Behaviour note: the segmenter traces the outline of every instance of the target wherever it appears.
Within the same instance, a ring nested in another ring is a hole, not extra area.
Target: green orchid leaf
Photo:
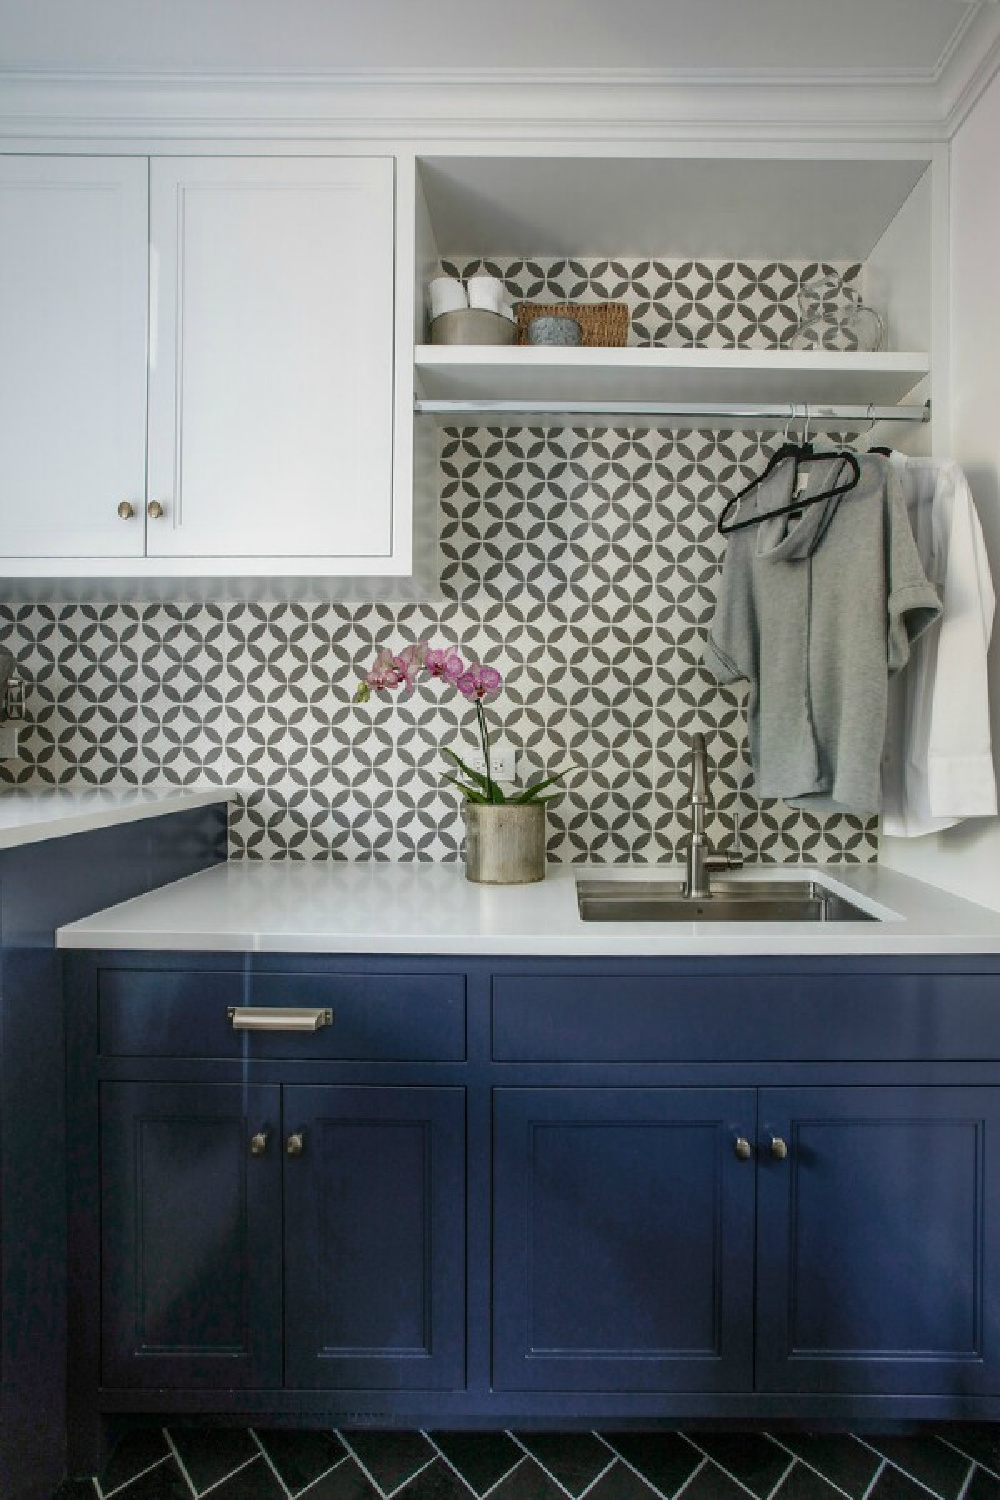
[[[444,779],[459,789],[465,799],[478,804],[488,804],[490,799],[477,790],[464,784],[455,777],[446,774]]]
[[[480,787],[487,794],[483,799],[488,801],[493,800],[488,794],[490,786],[494,784],[483,774],[474,770],[463,761],[451,747],[442,747],[443,753],[453,760],[466,777]]]
[[[566,773],[564,769],[526,788],[511,800],[521,804],[538,799],[538,794],[550,786],[561,780]],[[563,793],[558,793],[553,796],[541,800],[550,801]]]
[[[363,681],[359,683],[352,700],[355,703],[360,703],[369,702],[371,695],[371,687],[367,682]]]

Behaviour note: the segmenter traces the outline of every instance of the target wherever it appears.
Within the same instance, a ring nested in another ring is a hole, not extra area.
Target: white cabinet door
[[[145,159],[0,156],[0,558],[141,557],[144,544],[146,345],[148,249],[147,164]],[[129,502],[132,518],[118,518],[118,505]]]
[[[149,558],[371,558],[373,570],[391,553],[394,244],[392,159],[271,158],[154,159],[151,164],[152,330],[150,361],[148,494],[164,511],[146,527]]]

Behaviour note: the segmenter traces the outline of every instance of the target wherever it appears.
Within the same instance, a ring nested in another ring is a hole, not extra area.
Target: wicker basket
[[[622,302],[604,301],[592,304],[572,303],[548,304],[521,302],[515,306],[518,330],[517,341],[521,346],[529,343],[528,332],[530,323],[538,316],[569,316],[577,320],[581,326],[583,346],[598,347],[625,346],[628,337],[629,313],[627,304]]]

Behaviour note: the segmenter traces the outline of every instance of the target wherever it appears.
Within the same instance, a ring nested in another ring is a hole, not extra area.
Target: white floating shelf
[[[728,404],[893,405],[903,402],[930,372],[929,355],[916,352],[867,353],[729,349],[488,347],[423,345],[415,350],[415,394],[419,400],[540,402],[556,413],[561,402],[720,403]]]

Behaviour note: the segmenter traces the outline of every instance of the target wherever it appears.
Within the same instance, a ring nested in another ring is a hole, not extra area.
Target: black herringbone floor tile
[[[144,1428],[127,1433],[116,1446],[114,1451],[100,1478],[101,1493],[105,1496],[110,1496],[123,1485],[134,1479],[139,1475],[170,1457],[170,1450],[162,1429]]]
[[[175,1450],[180,1467],[189,1479],[197,1495],[217,1484],[259,1456],[260,1451],[250,1432],[244,1428],[220,1428],[172,1427],[167,1430],[169,1440]]]
[[[608,1449],[592,1432],[540,1432],[522,1433],[515,1433],[516,1439],[551,1477],[573,1497],[581,1496],[613,1461],[613,1456]]]
[[[282,1429],[255,1429],[256,1436],[271,1463],[293,1498],[346,1457],[346,1449],[334,1432],[326,1431],[297,1431]]]
[[[958,1500],[967,1482],[972,1461],[947,1446],[934,1435],[911,1437],[874,1437],[867,1440],[874,1449],[896,1467],[922,1484],[941,1500]]]
[[[772,1496],[772,1500],[844,1500],[843,1492],[836,1488],[825,1479],[799,1461],[795,1461],[785,1479]]]
[[[342,1435],[347,1448],[356,1458],[360,1466],[386,1494],[392,1494],[436,1458],[436,1451],[422,1432],[408,1430],[392,1431],[359,1431]]]
[[[853,1500],[863,1500],[880,1466],[880,1457],[851,1434],[790,1434],[781,1433],[775,1436],[775,1441],[843,1492]]]
[[[955,1424],[908,1436],[710,1431],[500,1432],[334,1431],[273,1429],[153,1428],[130,1431],[116,1449],[100,1479],[66,1481],[52,1500],[244,1500],[490,1500],[676,1500],[846,1500],[1000,1500],[1000,1427],[987,1424]]]
[[[695,1446],[705,1453],[721,1468],[760,1500],[765,1500],[776,1487],[792,1461],[787,1453],[781,1449],[767,1436],[754,1433],[689,1431],[685,1435]]]
[[[983,1423],[956,1423],[938,1429],[942,1440],[968,1456],[982,1466],[1000,1476],[1000,1425]]]
[[[993,1474],[981,1468],[976,1467],[965,1496],[963,1500],[1000,1500],[1000,1480]]]
[[[481,1497],[511,1471],[523,1459],[523,1450],[504,1432],[469,1432],[433,1431],[427,1435],[476,1495]]]
[[[115,1500],[191,1500],[191,1489],[184,1479],[175,1461],[171,1458],[146,1471],[133,1481],[114,1492]]]
[[[651,1485],[669,1500],[680,1490],[703,1460],[702,1455],[694,1446],[678,1433],[622,1432],[613,1431],[602,1433],[603,1440]]]

